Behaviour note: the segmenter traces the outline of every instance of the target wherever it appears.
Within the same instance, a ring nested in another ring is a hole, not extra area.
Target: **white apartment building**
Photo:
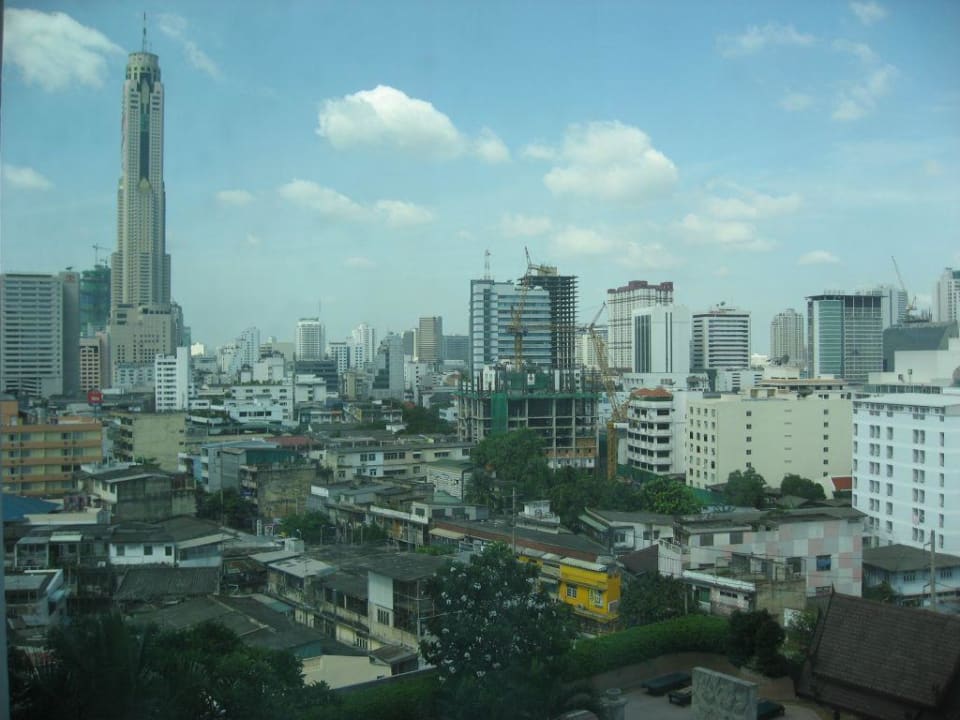
[[[874,545],[899,544],[920,548],[929,543],[931,532],[936,535],[936,549],[949,553],[960,552],[960,394],[897,393],[869,397],[854,401],[853,488],[853,506],[867,514],[867,529]]]
[[[325,338],[325,333],[323,325],[318,317],[312,318],[302,318],[297,322],[295,344],[296,360],[320,360],[324,358]]]
[[[477,373],[483,366],[515,362],[515,331],[514,315],[518,314],[523,335],[521,352],[525,363],[545,368],[551,367],[553,350],[550,293],[541,287],[531,287],[525,290],[520,284],[485,280],[471,280],[470,319],[470,332],[471,370]]]
[[[689,308],[682,305],[658,305],[639,309],[632,311],[631,356],[631,366],[634,373],[665,373],[688,374],[690,369],[691,319]]]
[[[672,281],[658,284],[634,280],[624,286],[608,289],[606,303],[608,314],[608,361],[611,368],[627,369],[632,366],[632,337],[633,312],[641,308],[659,305],[671,305],[674,300],[674,289]]]
[[[960,322],[960,271],[952,268],[946,268],[935,284],[933,294],[932,318],[934,322],[940,322],[953,321]]]
[[[61,394],[64,388],[64,320],[64,287],[57,275],[0,273],[0,392],[19,393],[39,397]]]
[[[672,474],[686,474],[685,440],[686,436],[687,404],[692,399],[702,399],[703,391],[669,391],[661,387],[654,389],[640,389],[633,391],[627,404],[628,419],[627,458],[628,465],[649,472],[661,475]]]
[[[713,395],[690,401],[688,408],[686,445],[688,485],[701,488],[725,482],[731,472],[751,467],[764,477],[769,487],[778,488],[785,474],[796,474],[821,484],[829,497],[832,491],[830,477],[851,475],[852,421],[852,403],[849,391],[822,390],[810,392],[785,392],[775,387],[757,387],[738,395]]]
[[[797,367],[803,367],[806,362],[806,339],[807,329],[805,316],[790,308],[775,315],[771,321],[770,330],[770,360],[775,363]]]
[[[692,317],[692,333],[690,367],[695,373],[713,369],[740,369],[749,367],[751,358],[751,316],[749,311],[742,311],[722,304],[705,311],[694,313]]]
[[[764,368],[753,368],[741,369],[718,369],[716,372],[715,385],[714,389],[718,392],[729,392],[738,393],[742,391],[747,390],[760,384],[765,375]]]
[[[230,366],[228,372],[235,373],[239,373],[244,366],[251,368],[260,360],[260,330],[255,327],[249,327],[242,331],[235,341],[236,351],[232,357]]]
[[[262,359],[253,364],[251,374],[252,380],[256,382],[277,383],[285,379],[286,375],[285,369],[286,361],[282,356],[270,356]]]
[[[294,389],[291,383],[275,383],[271,384],[232,385],[230,389],[231,399],[238,405],[252,405],[256,404],[269,407],[275,405],[281,409],[283,421],[293,419],[293,398]],[[271,418],[274,413],[271,409]]]
[[[343,341],[331,341],[328,346],[328,351],[330,358],[336,362],[337,374],[341,375],[347,371],[351,367],[350,354],[350,348],[347,342]]]
[[[368,364],[373,363],[378,348],[376,340],[376,330],[365,323],[361,323],[351,332],[351,367],[361,369],[365,368]]]
[[[174,356],[157,355],[155,359],[154,371],[155,406],[156,412],[181,411],[188,409],[190,392],[190,358],[189,347],[178,347]]]

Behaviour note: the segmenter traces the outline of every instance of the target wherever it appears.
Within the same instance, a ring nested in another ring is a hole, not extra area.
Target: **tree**
[[[803,663],[809,651],[819,619],[819,611],[815,607],[806,610],[796,616],[786,628],[783,652],[788,661],[797,666]]]
[[[748,507],[761,508],[764,502],[764,488],[766,484],[764,478],[751,467],[743,471],[736,470],[729,474],[724,494],[725,502],[738,507]]]
[[[785,659],[779,652],[785,636],[784,631],[767,610],[750,612],[735,611],[730,618],[730,633],[728,637],[727,651],[730,662],[737,666],[746,665],[770,677],[778,677],[784,675],[787,669]]]
[[[222,522],[226,525],[240,530],[249,531],[253,528],[257,515],[257,506],[250,500],[243,497],[234,489],[225,489],[219,492],[208,492],[198,488],[196,492],[197,504],[197,517]]]
[[[527,429],[487,437],[472,450],[471,457],[475,470],[468,497],[471,501],[483,503],[500,509],[504,504],[504,487],[515,488],[519,496],[529,498],[543,494],[548,485],[548,479],[551,472],[543,452],[543,441],[537,433]]]
[[[701,504],[694,495],[692,489],[681,482],[675,481],[660,477],[644,481],[640,489],[640,504],[643,509],[652,512],[670,515],[680,515],[698,512],[701,508]]]
[[[550,717],[550,696],[556,696],[564,655],[571,645],[574,629],[569,609],[537,586],[538,571],[535,566],[518,562],[506,545],[496,543],[471,559],[469,564],[454,562],[442,569],[428,584],[428,593],[433,603],[434,613],[426,622],[427,637],[420,643],[424,658],[438,668],[442,685],[440,700],[446,718],[475,717],[478,707],[493,718]]]
[[[400,434],[452,434],[456,429],[448,422],[439,417],[439,407],[424,408],[420,406],[413,405],[403,407],[402,411],[403,421],[406,427]]]
[[[289,515],[281,520],[280,525],[281,532],[290,537],[297,537],[311,544],[322,544],[326,541],[333,542],[336,537],[336,529],[325,514],[318,512],[308,512],[300,514]]]
[[[622,596],[619,613],[621,620],[627,627],[650,624],[685,615],[688,611],[687,586],[680,580],[655,573],[644,575],[628,584]]]
[[[820,484],[796,474],[786,474],[781,483],[781,494],[796,496],[811,500],[821,500],[826,498],[823,488]]]

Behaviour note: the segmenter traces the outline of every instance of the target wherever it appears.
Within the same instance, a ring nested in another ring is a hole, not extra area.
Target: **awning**
[[[434,528],[429,531],[430,535],[456,540],[462,540],[465,536],[465,534],[440,528]]]
[[[73,543],[82,541],[82,534],[78,533],[53,533],[50,538],[50,541],[54,543]]]
[[[178,549],[186,549],[219,543],[228,540],[233,539],[233,535],[222,533],[202,536],[183,541],[176,543]]]
[[[606,526],[587,515],[583,514],[578,517],[579,521],[587,525],[600,532],[604,532],[608,529]]]

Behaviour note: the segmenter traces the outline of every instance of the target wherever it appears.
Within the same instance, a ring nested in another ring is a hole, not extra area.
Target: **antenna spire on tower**
[[[147,53],[147,26],[146,11],[143,14],[142,39],[142,51]]]
[[[484,280],[491,280],[490,259],[491,254],[488,248],[484,253]]]

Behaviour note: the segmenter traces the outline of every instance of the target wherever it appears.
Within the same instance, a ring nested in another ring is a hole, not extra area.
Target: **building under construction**
[[[550,300],[550,328],[552,344],[551,367],[562,370],[568,370],[576,367],[577,307],[577,276],[559,275],[556,267],[552,266],[530,264],[522,282],[528,283],[533,287],[540,287],[548,292]]]
[[[487,367],[462,380],[458,393],[458,433],[461,440],[479,442],[489,436],[503,434],[514,430],[531,429],[542,438],[546,456],[551,467],[558,468],[567,466],[592,470],[596,465],[598,441],[597,394],[592,388],[584,388],[579,371],[519,372],[497,367]]]

